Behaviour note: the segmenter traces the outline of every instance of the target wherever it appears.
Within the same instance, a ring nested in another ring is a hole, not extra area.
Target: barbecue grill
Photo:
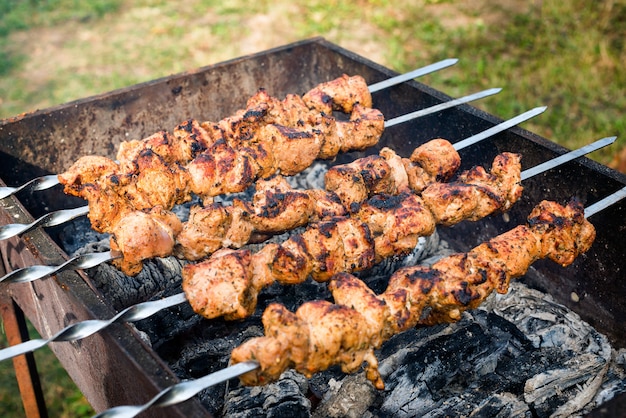
[[[318,37],[260,53],[20,116],[0,122],[0,177],[6,185],[19,185],[39,176],[62,172],[82,155],[95,154],[114,158],[119,143],[124,140],[145,137],[156,131],[170,129],[185,119],[218,120],[240,108],[244,99],[254,94],[260,86],[279,98],[291,92],[304,92],[319,83],[345,74],[361,74],[370,85],[396,74],[392,71]],[[622,319],[626,315],[623,255],[626,251],[626,243],[621,239],[626,229],[626,203],[619,202],[590,218],[597,229],[597,238],[591,250],[569,267],[563,268],[549,261],[536,262],[523,280],[526,284],[551,295],[609,338],[614,347],[626,348],[626,331]],[[160,391],[178,382],[180,378],[134,327],[127,324],[115,324],[91,337],[68,343],[51,344],[51,348],[93,407],[99,411],[119,405],[144,404]],[[587,206],[626,186],[626,176],[585,158],[526,180],[522,199],[504,216],[492,216],[477,222],[465,222],[449,228],[440,228],[438,234],[457,251],[465,251],[494,236],[524,222],[533,205],[544,199],[566,202],[575,195]],[[85,271],[65,271],[50,278],[27,283],[1,285],[2,304],[19,315],[23,312],[45,338],[71,323],[96,318],[111,318],[115,313],[113,302],[107,299]],[[420,144],[437,137],[456,141],[495,125],[500,119],[468,105],[451,109],[399,125],[385,132],[379,145],[365,151],[340,155],[335,162],[341,163],[374,153],[387,145],[404,157]],[[507,151],[522,153],[522,167],[531,167],[566,152],[563,147],[521,128],[513,128],[461,151],[462,170],[478,165],[488,166],[497,153]],[[31,265],[59,265],[69,258],[60,245],[63,228],[59,227],[35,230],[0,243],[4,270],[8,272]],[[51,211],[84,205],[82,200],[68,197],[57,187],[34,193],[23,191],[0,202],[0,224],[27,223]],[[373,104],[389,118],[446,101],[451,98],[415,80],[376,93]],[[153,416],[204,416],[210,414],[197,398],[172,407],[151,410]],[[620,395],[590,415],[615,414],[626,406],[626,395]]]

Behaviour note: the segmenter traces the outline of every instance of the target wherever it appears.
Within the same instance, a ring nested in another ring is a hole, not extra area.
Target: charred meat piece
[[[551,258],[564,265],[571,263],[576,257],[589,249],[595,237],[595,229],[584,217],[583,206],[574,201],[564,207],[553,202],[541,202],[528,217],[528,225],[522,225],[480,245],[467,253],[457,254],[441,259],[431,267],[417,266],[400,269],[391,276],[388,287],[381,295],[375,295],[359,279],[346,273],[340,273],[332,278],[329,286],[336,302],[318,301],[306,302],[294,314],[278,304],[272,304],[263,315],[265,336],[252,338],[233,350],[231,357],[233,363],[251,360],[257,361],[261,367],[240,377],[245,385],[260,385],[276,380],[289,367],[309,376],[337,364],[347,373],[358,370],[362,363],[366,362],[365,374],[377,389],[384,389],[384,384],[378,372],[374,350],[392,336],[420,324],[429,325],[460,320],[462,311],[475,308],[494,290],[505,293],[511,279],[523,275],[533,262],[542,258]],[[554,245],[556,235],[565,241],[559,246]]]
[[[375,195],[360,205],[360,210],[347,217],[339,217],[308,225],[304,232],[294,235],[282,244],[270,244],[250,257],[240,257],[248,263],[244,267],[252,277],[250,281],[253,290],[240,288],[241,293],[236,300],[245,300],[248,305],[235,310],[239,312],[248,312],[253,303],[252,299],[265,287],[276,281],[287,284],[301,283],[309,276],[318,281],[325,282],[337,273],[363,271],[386,258],[407,253],[415,247],[420,236],[432,235],[438,218],[431,208],[442,198],[432,193],[422,198],[412,193],[402,193],[397,195]],[[218,271],[207,273],[198,273],[204,268],[215,269],[211,261],[215,255],[199,267],[183,268],[183,277],[196,274],[209,275],[214,282],[222,274]],[[506,204],[510,191],[494,186],[494,192],[500,194],[489,197],[492,203],[486,206],[498,211]],[[204,292],[188,286],[208,286],[213,284],[197,280],[187,279],[182,289],[189,295]],[[468,200],[469,208],[460,211],[467,218],[476,219],[473,212],[477,207],[474,201]],[[222,316],[216,310],[203,308],[201,303],[193,303],[198,314],[205,315],[207,311],[216,316]],[[500,184],[498,176],[490,176],[479,185],[467,185],[468,189],[485,187],[489,179]],[[519,179],[520,164],[513,164],[506,167],[514,171],[510,176]],[[517,189],[517,182],[503,182]],[[231,280],[227,273],[222,280]],[[222,314],[232,317],[231,311]],[[455,217],[457,223],[463,218]]]

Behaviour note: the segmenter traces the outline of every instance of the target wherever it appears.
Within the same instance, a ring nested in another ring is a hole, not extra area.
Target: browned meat
[[[176,205],[190,200],[191,196],[187,188],[188,182],[188,172],[177,164],[167,164],[163,158],[148,148],[140,152],[134,162],[136,169],[131,173],[110,180],[120,197],[136,210],[149,209],[158,206],[169,209]]]
[[[188,221],[184,223],[181,231],[176,237],[175,256],[189,260],[199,260],[220,249],[230,247],[238,248],[248,243],[254,228],[248,217],[248,213],[240,208],[232,206],[227,207],[217,204],[212,204],[205,207],[195,206],[191,208]]]
[[[595,239],[595,229],[590,223],[584,220],[584,210],[580,202],[573,202],[564,208],[554,202],[543,201],[533,209],[529,217],[529,223],[533,228],[542,232],[541,253],[542,258],[548,257],[555,262],[563,266],[571,264],[579,253],[587,251]]]
[[[240,377],[245,385],[259,385],[274,381],[289,367],[309,377],[334,365],[339,365],[346,374],[360,369],[362,363],[367,362],[366,375],[376,388],[384,389],[373,351],[392,336],[420,324],[431,325],[436,323],[457,321],[464,310],[476,308],[493,290],[505,293],[511,279],[523,275],[531,264],[538,259],[550,257],[565,265],[573,262],[575,257],[589,249],[595,236],[595,228],[584,218],[582,206],[574,201],[565,207],[551,202],[543,202],[532,211],[527,226],[523,225],[484,243],[467,253],[453,255],[442,259],[431,267],[419,266],[403,268],[392,275],[387,289],[378,297],[357,278],[346,273],[341,273],[333,277],[328,285],[336,302],[314,301],[305,303],[293,314],[280,304],[272,304],[263,315],[265,336],[250,339],[232,351],[231,363],[253,360],[259,363],[259,368]],[[555,234],[570,241],[563,244],[567,257],[563,257],[564,250],[553,245]]]
[[[134,275],[140,272],[142,268],[142,261],[148,258],[169,256],[172,252],[175,242],[174,238],[180,231],[182,227],[180,220],[171,212],[164,210],[157,206],[149,211],[134,211],[124,214],[113,230],[111,239],[111,251],[119,251],[123,254],[123,258],[114,260],[114,264],[127,275]]]
[[[458,153],[450,142],[444,139],[439,138],[428,142],[415,149],[409,158],[412,163],[418,165],[437,182],[444,182],[449,180],[456,172],[460,165],[460,157]]]
[[[335,217],[346,216],[347,212],[339,197],[333,192],[320,189],[310,189],[305,191],[310,197],[314,203],[313,212],[311,215],[310,219],[315,222],[328,219]]]
[[[374,194],[381,193],[396,194],[410,189],[417,193],[422,192],[428,185],[449,180],[459,167],[460,163],[460,157],[452,145],[448,141],[441,139],[435,139],[424,144],[414,150],[410,159],[402,158],[389,148],[383,148],[378,155],[374,155],[357,160],[351,163],[331,167],[325,175],[325,186],[327,190],[335,192],[341,199],[345,207],[351,210],[358,210],[358,204]],[[428,162],[429,158],[433,158],[434,162]],[[509,168],[503,166],[503,171]]]
[[[118,174],[119,170],[119,165],[109,158],[98,156],[85,156],[80,158],[65,172],[58,176],[60,183],[64,185],[64,192],[67,194],[82,197],[84,187],[96,188],[102,177],[114,174]]]
[[[378,154],[385,159],[390,168],[390,175],[392,179],[393,187],[396,193],[410,191],[408,174],[405,168],[402,158],[391,149],[385,146]],[[388,193],[394,193],[391,189]]]
[[[346,152],[358,150],[364,150],[369,147],[376,145],[384,130],[384,116],[379,110],[357,104],[353,108],[349,121],[336,121],[336,135],[340,138],[341,146],[340,148],[342,152]]]
[[[383,259],[396,255],[406,254],[415,248],[420,236],[429,236],[434,232],[436,223],[432,214],[424,202],[418,195],[404,193],[399,195],[377,195],[366,201],[356,215],[360,220],[368,226],[374,237],[376,256],[376,261],[379,262]]]
[[[410,188],[416,193],[420,193],[432,183],[449,181],[460,166],[460,156],[449,141],[442,139],[434,139],[422,145],[414,150],[409,159],[403,159],[402,161],[406,171]]]
[[[225,140],[219,140],[208,149],[192,161],[187,167],[190,179],[190,190],[194,193],[203,197],[215,196],[220,194],[242,192],[256,180],[257,174],[254,170],[254,166],[249,156],[232,147]]]
[[[325,186],[326,190],[334,192],[339,198],[346,209],[350,211],[358,210],[358,205],[372,195],[379,193],[396,193],[396,188],[394,184],[391,167],[383,157],[376,155],[372,155],[367,157],[361,158],[347,164],[334,166],[329,169],[325,175]]]
[[[169,164],[186,164],[192,160],[199,153],[205,150],[213,141],[209,133],[202,127],[198,121],[191,119],[182,123],[175,128],[172,135],[165,131],[161,131],[141,140],[137,140],[125,141],[120,144],[117,155],[117,160],[122,164],[134,161],[143,150],[149,149],[163,158]]]
[[[256,305],[256,299],[255,288],[252,284],[252,271],[248,268],[251,256],[250,251],[222,249],[217,252],[208,260],[195,264],[185,265],[182,276],[182,286],[194,310],[209,318],[223,316],[227,319],[238,319],[248,316],[253,312]]]
[[[335,273],[361,271],[390,256],[403,254],[415,248],[419,237],[432,234],[438,219],[430,208],[438,203],[428,199],[441,199],[432,193],[427,197],[420,197],[412,193],[405,192],[397,195],[376,195],[359,205],[359,211],[348,217],[340,217],[309,225],[303,233],[295,235],[282,244],[269,244],[258,254],[253,255],[247,268],[252,272],[254,285],[258,286],[253,294],[257,294],[261,288],[277,281],[287,284],[302,283],[309,275],[316,281],[328,281]],[[474,214],[470,209],[476,209],[475,201],[469,199],[466,204],[471,205],[469,209],[461,208],[460,212],[467,218],[474,218]],[[487,187],[489,178],[496,183],[500,181],[498,177],[494,176],[482,180],[481,185],[467,185],[467,189]],[[511,164],[503,167],[515,171],[508,176],[519,178],[520,164]],[[274,179],[286,191],[290,187]],[[503,182],[516,188],[519,184]],[[508,195],[507,190],[500,190],[501,194]],[[505,204],[504,200],[496,200],[496,203]],[[457,223],[464,218],[454,217]],[[493,211],[502,207],[494,205]],[[507,174],[502,170],[501,176]]]
[[[438,224],[449,225],[455,224],[464,219],[473,220],[480,219],[497,210],[507,210],[521,195],[522,189],[520,175],[520,158],[518,154],[504,153],[497,156],[493,163],[491,173],[487,173],[482,167],[476,167],[460,175],[457,181],[449,183],[433,183],[422,191],[422,195],[436,219]]]
[[[267,233],[274,233],[289,230],[307,224],[314,210],[315,203],[307,192],[292,189],[283,176],[276,176],[269,180],[258,181],[256,185],[256,191],[250,204],[240,200],[239,204],[246,208],[250,215],[250,220],[256,232]]]
[[[321,144],[316,136],[304,130],[288,127],[281,125],[266,125],[259,133],[264,139],[272,144],[272,151],[277,167],[283,175],[293,175],[302,171],[313,163],[318,157],[320,150]]]
[[[333,110],[341,110],[346,113],[350,113],[352,111],[354,104],[358,103],[365,107],[372,107],[372,98],[365,80],[359,76],[352,77],[345,75],[329,82],[320,84],[305,94],[302,98],[308,107],[330,115]]]

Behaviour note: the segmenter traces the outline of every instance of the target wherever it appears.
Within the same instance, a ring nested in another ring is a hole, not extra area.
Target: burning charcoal
[[[513,394],[507,393],[495,394],[487,398],[468,414],[468,416],[477,417],[503,418],[514,417],[522,417],[529,418],[533,417],[533,414],[526,404],[518,399]]]
[[[524,349],[533,349],[532,345],[510,324],[506,323],[494,315],[476,311],[471,317],[467,316],[458,323],[445,328],[437,335],[432,335],[425,341],[410,342],[402,351],[400,359],[392,355],[389,360],[394,364],[389,367],[385,364],[388,360],[383,360],[381,370],[389,375],[384,377],[386,384],[385,396],[380,408],[383,413],[390,416],[434,416],[450,414],[456,415],[462,410],[471,411],[494,393],[508,392],[510,382],[492,376],[498,365],[512,360]]]
[[[120,310],[134,304],[148,300],[170,284],[180,283],[180,278],[183,262],[174,257],[156,258],[146,261],[144,269],[136,276],[132,277],[124,274],[109,263],[103,263],[86,271],[96,286],[111,303],[116,310]],[[110,251],[109,240],[105,239],[88,245],[82,248],[73,255],[94,252]]]
[[[269,417],[310,417],[311,404],[306,395],[308,388],[306,379],[302,375],[290,370],[282,375],[280,380],[271,384],[260,387],[241,387],[232,391],[227,395],[224,410],[224,416],[235,418],[248,418],[260,416]]]
[[[540,416],[568,416],[580,410],[592,400],[606,372],[608,364],[605,359],[599,356],[590,354],[584,354],[571,359],[565,363],[563,368],[551,369],[537,375],[527,381],[524,390],[524,399],[536,412]]]
[[[316,418],[346,417],[357,418],[362,417],[368,410],[374,401],[376,389],[367,381],[364,374],[351,375],[339,380],[331,379],[329,382],[329,390],[324,397],[313,415]]]
[[[86,217],[79,217],[65,224],[60,230],[59,235],[59,239],[63,248],[68,254],[72,254],[78,251],[82,248],[90,244],[103,240],[108,239],[109,235],[98,233],[92,229],[89,219]]]

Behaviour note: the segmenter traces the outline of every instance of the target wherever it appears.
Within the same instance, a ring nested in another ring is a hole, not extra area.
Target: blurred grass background
[[[625,0],[501,1],[419,0],[400,1],[382,0],[260,0],[254,1],[188,0],[183,3],[153,0],[0,0],[0,119],[192,69],[318,35],[401,73],[448,57],[460,58],[458,65],[419,80],[454,97],[493,87],[504,87],[503,93],[473,105],[505,119],[539,105],[548,105],[548,111],[523,127],[572,149],[608,135],[619,135],[618,143],[590,157],[617,168],[620,149],[625,151],[626,111],[626,4]],[[51,416],[89,416],[93,412],[50,353],[42,349],[37,354]],[[23,415],[10,361],[0,365],[0,416]],[[0,347],[7,344],[1,335]]]

